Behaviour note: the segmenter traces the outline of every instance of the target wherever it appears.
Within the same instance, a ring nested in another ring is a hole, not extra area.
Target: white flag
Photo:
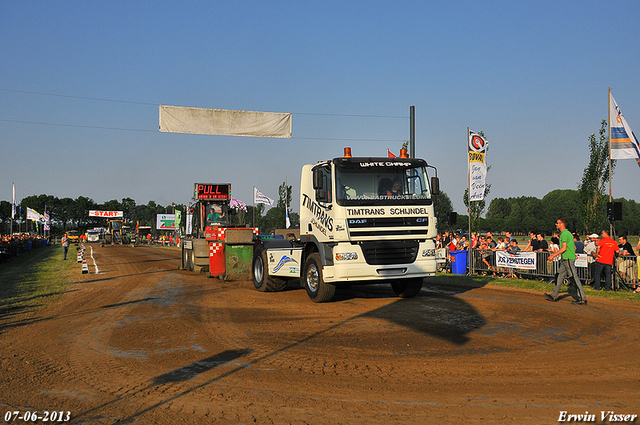
[[[261,192],[255,187],[254,188],[254,204],[266,204],[272,206],[273,206],[274,202],[274,200],[268,197]]]
[[[610,93],[610,106],[609,108],[611,116],[609,118],[611,134],[611,159],[640,159],[640,146],[635,135],[627,123],[619,107]]]
[[[288,208],[287,207],[286,214],[286,227],[287,229],[290,228],[291,224],[289,215],[288,210]]]
[[[35,210],[28,207],[27,208],[27,220],[36,221],[40,221],[40,219],[41,215]]]

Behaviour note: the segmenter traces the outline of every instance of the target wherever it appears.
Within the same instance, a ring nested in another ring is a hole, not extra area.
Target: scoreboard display
[[[204,184],[196,183],[194,190],[194,200],[216,200],[225,201],[230,199],[230,184]]]

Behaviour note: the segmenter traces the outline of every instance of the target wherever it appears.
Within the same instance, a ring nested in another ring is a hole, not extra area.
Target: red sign
[[[230,184],[195,184],[195,191],[194,195],[195,199],[200,200],[229,200],[230,188]]]

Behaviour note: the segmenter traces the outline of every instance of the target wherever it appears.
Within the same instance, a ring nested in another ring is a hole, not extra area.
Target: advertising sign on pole
[[[191,234],[193,230],[192,219],[192,214],[188,212],[187,211],[186,220],[186,227],[185,232],[188,236],[189,235]]]
[[[177,230],[175,223],[175,214],[157,214],[157,218],[156,227],[157,230]]]

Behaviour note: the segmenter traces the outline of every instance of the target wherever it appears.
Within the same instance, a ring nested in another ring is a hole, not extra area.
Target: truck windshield
[[[412,204],[427,205],[432,203],[426,164],[423,160],[375,159],[364,159],[354,158],[348,161],[340,160],[336,161],[336,200],[341,205],[385,205]]]

